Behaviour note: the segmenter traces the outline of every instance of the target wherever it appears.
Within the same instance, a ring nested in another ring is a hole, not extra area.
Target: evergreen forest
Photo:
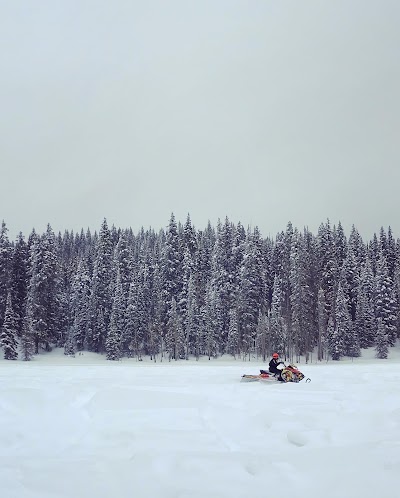
[[[177,222],[173,213],[167,227],[158,231],[141,229],[136,235],[131,229],[109,227],[105,218],[98,232],[89,231],[54,233],[49,224],[43,235],[32,231],[26,240],[21,232],[15,241],[9,241],[7,224],[2,223],[0,231],[0,347],[6,360],[29,359],[55,347],[63,347],[66,355],[76,355],[83,351],[97,352],[112,361],[127,357],[160,361],[211,358],[228,355],[245,361],[255,357],[265,360],[274,350],[290,362],[300,358],[324,360],[360,356],[362,348],[374,347],[378,358],[387,358],[400,333],[400,239],[395,240],[391,230],[382,228],[370,241],[364,241],[355,227],[346,235],[340,222],[332,227],[329,220],[320,225],[316,234],[293,227],[291,223],[274,238],[263,238],[257,228],[247,228],[226,218],[214,227],[210,223],[201,231],[193,227],[189,214],[185,223]]]

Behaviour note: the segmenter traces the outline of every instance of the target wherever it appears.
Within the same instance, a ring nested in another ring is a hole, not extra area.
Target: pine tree
[[[260,312],[257,325],[256,335],[257,351],[261,356],[263,361],[265,362],[267,357],[268,351],[270,348],[270,336],[269,323],[268,316],[264,313]]]
[[[352,321],[354,321],[356,316],[357,301],[357,297],[359,282],[359,269],[352,246],[349,244],[348,250],[341,270],[340,277],[342,287],[345,293],[346,297],[348,303],[349,311]]]
[[[230,311],[230,317],[228,334],[227,347],[227,352],[234,356],[235,358],[240,354],[239,341],[239,334],[238,315],[237,308],[232,308]]]
[[[325,307],[326,307],[325,311],[328,319],[334,311],[335,302],[339,273],[337,265],[337,258],[335,254],[332,231],[328,220],[327,224],[319,227],[317,239],[317,250],[319,266],[318,275],[319,287],[323,289],[324,293]]]
[[[206,292],[206,298],[204,306],[201,309],[201,319],[204,335],[203,354],[207,355],[209,360],[213,357],[217,357],[218,346],[218,342],[217,338],[221,336],[221,332],[222,324],[219,318],[220,316],[218,309],[220,308],[221,304],[219,296],[213,289],[212,285],[209,285]]]
[[[354,326],[359,338],[361,348],[368,348],[374,344],[377,326],[374,311],[374,305],[373,301],[374,295],[374,279],[370,263],[369,256],[363,266],[360,274],[359,287],[357,292],[358,298],[356,313],[356,319],[354,323]]]
[[[347,251],[347,240],[341,223],[339,220],[338,226],[333,228],[333,239],[335,255],[336,256],[337,268],[341,268],[346,257]]]
[[[129,292],[130,283],[132,282],[134,267],[132,250],[128,242],[128,231],[124,230],[120,233],[118,242],[115,248],[113,266],[115,282],[117,273],[119,273],[124,297],[126,305],[126,302]],[[146,259],[145,253],[142,259]]]
[[[398,248],[399,250],[399,255],[396,261],[396,264],[394,274],[394,289],[395,297],[396,301],[399,305],[397,309],[397,336],[399,339],[400,335],[400,239]]]
[[[318,292],[317,314],[318,326],[318,360],[321,361],[325,357],[325,353],[327,348],[328,326],[328,320],[326,312],[325,297],[325,293],[321,287]],[[331,335],[332,333],[332,326],[331,328]],[[333,317],[331,322],[333,323]]]
[[[0,330],[2,326],[5,314],[5,313],[9,283],[10,259],[11,253],[10,245],[7,234],[8,230],[4,221],[3,221],[1,225],[0,232]]]
[[[135,356],[139,359],[140,355],[140,347],[141,339],[139,336],[137,313],[138,291],[138,284],[137,279],[135,279],[130,285],[126,311],[126,317],[124,329],[122,337],[122,353],[130,357]]]
[[[389,225],[388,229],[387,238],[387,247],[386,260],[387,262],[389,275],[392,280],[394,279],[395,270],[396,264],[396,244],[393,235],[391,227]]]
[[[272,264],[274,273],[279,277],[280,285],[280,292],[281,302],[279,305],[281,317],[283,321],[283,327],[286,331],[285,343],[286,352],[289,353],[290,346],[289,342],[292,336],[292,316],[291,301],[290,297],[292,292],[290,279],[291,267],[290,269],[292,247],[294,239],[294,230],[291,222],[289,222],[286,229],[286,232],[277,233],[276,241],[273,252]]]
[[[52,273],[53,267],[47,265],[47,245],[44,237],[35,237],[30,250],[30,278],[28,288],[26,316],[27,318],[27,326],[35,344],[35,353],[38,354],[40,346],[47,351],[50,351],[51,345],[55,338],[55,309],[54,302],[58,298],[54,294],[53,277]]]
[[[65,355],[74,357],[76,352],[76,344],[74,327],[72,326],[71,326],[68,331],[64,347],[64,353]]]
[[[26,305],[28,281],[28,264],[29,256],[28,247],[21,232],[19,233],[14,248],[12,255],[11,268],[11,288],[13,308],[17,322],[17,333],[18,337],[21,337],[23,329],[23,322],[26,310]]]
[[[180,242],[175,217],[172,212],[167,233],[162,260],[162,265],[164,289],[164,300],[166,305],[166,309],[170,309],[173,299],[177,302],[181,288],[181,270],[182,256],[180,250]]]
[[[257,326],[260,311],[265,310],[265,305],[262,301],[264,285],[262,262],[263,264],[259,232],[256,228],[253,233],[248,233],[241,272],[241,278],[239,296],[239,324],[241,335],[241,341],[244,354],[249,354],[255,343]]]
[[[341,283],[339,283],[335,307],[334,318],[334,327],[330,331],[330,337],[328,338],[329,344],[329,353],[331,354],[332,360],[339,360],[345,353],[347,345],[346,341],[351,334],[351,330],[352,326],[346,297],[343,289]]]
[[[192,273],[189,278],[187,300],[187,311],[184,323],[185,349],[185,358],[188,359],[191,353],[195,355],[198,360],[198,351],[200,331],[199,324],[199,309],[197,300],[194,275]]]
[[[375,277],[376,273],[379,257],[380,250],[379,247],[379,242],[376,234],[375,232],[373,238],[368,247],[368,254],[371,266],[372,272]]]
[[[235,267],[235,258],[233,253],[234,227],[226,216],[224,224],[218,223],[217,232],[217,237],[212,254],[212,268],[211,283],[215,297],[219,303],[218,309],[219,315],[218,320],[221,325],[219,342],[222,346],[221,352],[224,352],[224,345],[226,345],[229,326],[229,313],[234,304],[237,289],[235,285],[236,268]]]
[[[177,305],[184,329],[187,330],[188,314],[188,305],[189,283],[191,280],[193,286],[193,281],[192,274],[194,266],[190,252],[187,247],[184,252],[182,267],[182,286],[181,290],[179,294],[179,300]],[[185,340],[187,356],[188,352],[188,348],[190,339],[188,335],[185,334],[186,338]],[[194,292],[194,289],[191,290]]]
[[[149,353],[152,359],[156,360],[156,354],[160,352],[162,341],[162,334],[163,330],[162,325],[162,313],[163,309],[162,296],[162,281],[158,262],[157,262],[155,253],[152,262],[152,281],[150,299],[150,320],[149,329],[150,333],[149,340],[150,341],[149,348]]]
[[[269,326],[271,339],[270,342],[270,349],[269,353],[275,352],[287,354],[288,350],[287,343],[288,343],[286,334],[287,330],[285,325],[285,321],[282,315],[282,290],[280,277],[277,274],[274,279],[273,293],[272,296],[271,311],[269,315]]]
[[[60,335],[60,324],[69,318],[61,316],[62,310],[60,304],[60,267],[57,252],[56,242],[54,232],[48,223],[46,231],[42,236],[43,262],[43,269],[46,279],[44,288],[45,300],[46,316],[47,336],[50,344],[64,343],[63,339]],[[47,344],[45,349],[48,349]]]
[[[359,357],[361,353],[360,350],[360,344],[358,334],[356,329],[354,326],[354,322],[350,321],[347,333],[344,338],[344,351],[346,355],[352,358]]]
[[[74,312],[73,325],[76,350],[81,351],[85,348],[86,342],[86,336],[90,326],[89,317],[90,293],[90,277],[87,265],[85,260],[80,260],[78,266],[72,285],[71,294],[71,305]]]
[[[18,347],[16,338],[17,334],[17,322],[15,314],[12,307],[11,295],[9,291],[7,298],[5,313],[3,324],[0,335],[0,345],[3,349],[4,353],[4,358],[7,360],[14,360],[18,358],[17,345]]]
[[[118,271],[117,278],[117,282],[116,282],[111,315],[110,322],[105,345],[106,356],[108,360],[119,360],[121,357],[121,340],[125,324],[124,322],[125,308],[123,290],[120,273]]]
[[[356,267],[361,268],[364,263],[366,259],[367,253],[367,249],[364,243],[362,238],[354,225],[352,227],[349,238],[348,243],[348,247],[350,247],[354,255],[356,262]]]
[[[293,238],[291,257],[290,274],[291,294],[290,298],[291,302],[292,317],[291,332],[291,344],[293,344],[295,353],[298,357],[303,354],[311,352],[314,343],[312,333],[315,327],[314,306],[314,298],[311,286],[311,267],[306,250],[305,242],[305,238],[295,230]]]
[[[113,244],[110,231],[104,218],[96,245],[96,255],[94,263],[92,283],[91,284],[91,296],[89,308],[91,323],[87,336],[89,350],[96,352],[103,352],[104,350],[106,335],[110,319],[112,304],[111,286],[112,280],[112,266]]]
[[[377,268],[376,281],[375,308],[376,318],[381,319],[385,328],[389,345],[394,346],[397,336],[397,321],[398,305],[396,302],[392,279],[390,278],[385,257],[384,257],[383,252],[381,252]]]
[[[23,361],[30,361],[34,353],[34,349],[35,347],[32,327],[30,325],[28,317],[25,317],[23,324],[23,328],[20,343],[20,349]]]
[[[186,222],[184,226],[184,242],[185,248],[189,251],[190,255],[193,259],[197,250],[197,243],[195,231],[191,223],[190,216],[188,213],[187,217]]]
[[[149,311],[151,303],[151,293],[149,273],[149,267],[144,263],[139,272],[138,281],[136,309],[136,313],[135,317],[137,334],[140,338],[139,347],[139,359],[147,352],[146,345],[148,341],[150,317],[149,316]]]
[[[378,319],[378,328],[376,338],[376,348],[375,346],[376,353],[376,357],[380,359],[387,359],[389,347],[387,334],[387,330],[382,319]]]
[[[177,360],[184,357],[184,342],[183,331],[181,321],[177,311],[177,306],[174,297],[172,300],[171,307],[168,314],[168,318],[166,339],[166,350],[169,356],[169,360]]]

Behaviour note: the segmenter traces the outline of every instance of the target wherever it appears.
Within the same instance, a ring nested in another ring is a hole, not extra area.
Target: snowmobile
[[[260,370],[260,374],[255,375],[247,374],[242,375],[241,381],[248,382],[255,381],[259,381],[269,383],[283,382],[281,383],[293,382],[297,383],[304,379],[305,375],[301,372],[296,365],[292,364],[287,365],[281,364],[276,367],[280,370],[280,374],[274,374],[269,372],[265,370]],[[311,382],[311,378],[306,378],[305,382]]]

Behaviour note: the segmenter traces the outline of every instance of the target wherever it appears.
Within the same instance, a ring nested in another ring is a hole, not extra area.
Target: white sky
[[[400,459],[400,398],[397,393],[400,373],[399,348],[391,349],[389,360],[372,360],[373,350],[360,359],[301,366],[302,371],[312,379],[311,383],[281,384],[241,383],[240,378],[243,373],[256,373],[264,365],[258,361],[246,362],[223,359],[165,363],[138,362],[127,359],[112,365],[99,355],[88,353],[67,359],[60,350],[38,356],[30,364],[0,360],[0,477],[2,498],[131,498],[135,496],[142,498],[251,498],[277,496],[305,498],[394,497],[398,495]]]
[[[274,235],[290,221],[300,228],[306,225],[314,231],[328,216],[333,224],[340,220],[348,231],[353,222],[367,239],[387,225],[400,237],[399,98],[400,3],[396,0],[338,0],[329,3],[318,0],[240,0],[165,1],[45,0],[34,2],[4,0],[0,2],[0,155],[1,180],[0,215],[7,222],[12,238],[21,230],[27,235],[33,227],[42,232],[49,221],[55,230],[99,229],[103,217],[120,227],[166,227],[172,210],[181,222],[189,212],[197,229],[228,215],[232,221],[259,226],[263,235]]]

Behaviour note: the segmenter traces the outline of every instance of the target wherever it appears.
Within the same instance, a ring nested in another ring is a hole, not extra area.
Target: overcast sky
[[[241,0],[37,0],[0,0],[0,218],[6,221],[12,239],[20,230],[27,236],[33,227],[42,233],[49,222],[56,231],[87,229],[98,230],[103,218],[121,228],[166,227],[172,211],[183,222],[188,212],[198,230],[227,216],[235,223],[258,225],[264,237],[284,229],[289,220],[299,228],[307,226],[315,233],[320,223],[329,218],[333,224],[341,221],[347,233],[353,223],[368,240],[382,226],[391,226],[396,237],[400,237],[400,167],[399,163],[400,111],[400,2],[396,0]]]

